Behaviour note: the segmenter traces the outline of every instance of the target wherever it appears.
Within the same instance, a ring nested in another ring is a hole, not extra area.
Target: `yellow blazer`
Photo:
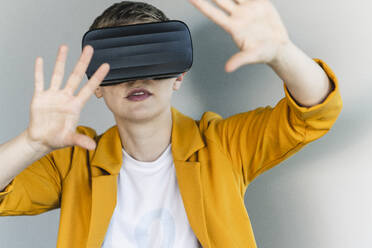
[[[200,120],[194,120],[172,107],[172,153],[176,170],[176,175],[184,205],[190,225],[203,248],[257,248],[249,217],[244,204],[244,196],[247,187],[257,176],[281,162],[298,151],[308,143],[319,138],[328,132],[336,120],[342,108],[342,102],[336,77],[329,67],[319,59],[315,59],[328,75],[334,87],[332,91],[322,103],[309,108],[299,106],[291,96],[283,82],[285,96],[274,107],[268,106],[237,114],[224,119],[216,113],[208,111],[203,114]],[[29,166],[12,180],[0,195],[0,215],[33,215],[42,213],[52,209],[61,208],[57,247],[62,248],[87,247],[96,248],[101,247],[116,204],[118,174],[123,163],[121,141],[116,124],[101,135],[97,135],[94,129],[84,126],[78,126],[76,131],[94,138],[97,142],[96,151],[89,151],[77,146],[55,150]]]

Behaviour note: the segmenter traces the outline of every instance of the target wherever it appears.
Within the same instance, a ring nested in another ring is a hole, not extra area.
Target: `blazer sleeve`
[[[328,76],[332,84],[333,88],[324,101],[316,105],[309,107],[305,107],[298,105],[287,89],[285,83],[283,83],[285,97],[278,102],[275,107],[268,106],[259,108],[246,112],[236,114],[222,120],[221,116],[212,112],[215,116],[210,116],[210,121],[208,129],[209,138],[214,140],[231,160],[234,169],[238,176],[240,176],[245,187],[255,178],[262,173],[278,164],[301,149],[307,144],[321,137],[327,133],[333,125],[341,112],[342,104],[337,78],[331,69],[321,59],[314,59],[323,69]]]
[[[61,188],[63,176],[61,173],[64,169],[58,167],[69,166],[64,162],[67,162],[66,156],[71,152],[71,149],[65,148],[60,150],[56,150],[44,156],[27,167],[10,182],[0,194],[0,216],[15,215],[33,215],[38,214],[60,207]]]
[[[80,149],[74,149],[74,147],[66,147],[61,149],[55,150],[36,161],[27,167],[10,182],[0,193],[0,216],[19,215],[36,215],[60,207],[60,203],[62,190],[63,181],[66,177],[70,169],[72,161],[75,151]],[[87,134],[86,129],[79,126],[77,128],[77,132]],[[92,130],[94,129],[89,129],[90,136],[94,136]]]

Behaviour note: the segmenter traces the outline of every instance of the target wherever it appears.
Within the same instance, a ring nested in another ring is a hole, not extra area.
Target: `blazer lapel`
[[[87,243],[87,247],[101,247],[109,224],[116,205],[117,181],[117,175],[108,175],[104,176],[92,177],[92,207],[89,232]]]
[[[205,146],[198,127],[193,119],[183,114],[176,109],[172,107],[172,117],[173,121],[172,132],[172,153],[176,170],[176,175],[182,199],[190,225],[203,248],[211,248],[206,225],[204,201],[201,183],[201,179],[200,175],[201,165],[199,161],[195,161],[196,159],[195,153]]]
[[[116,125],[105,132],[99,140],[97,146],[96,152],[91,161],[92,195],[92,205],[89,231],[87,241],[87,247],[101,247],[103,242],[113,213],[116,205],[117,195],[117,179],[122,163],[122,147],[119,133]]]
[[[172,115],[172,154],[174,161],[176,171],[176,175],[182,199],[190,225],[203,248],[211,248],[207,232],[202,191],[201,184],[200,171],[201,163],[195,160],[194,153],[204,147],[204,143],[200,134],[199,129],[194,120],[189,117],[184,115],[173,107],[171,107]],[[117,193],[117,179],[122,163],[122,147],[117,125],[115,125],[106,131],[100,138],[98,142],[96,151],[91,160],[92,184],[92,205],[89,232],[87,242],[87,247],[101,247],[109,224],[116,205]]]
[[[201,188],[200,171],[200,163],[196,162],[174,161],[175,163],[177,178],[178,183],[183,202],[190,225],[203,248],[211,247],[209,242],[207,230],[206,225],[205,215],[202,192]]]

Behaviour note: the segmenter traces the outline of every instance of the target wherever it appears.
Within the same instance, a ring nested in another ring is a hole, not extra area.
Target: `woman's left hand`
[[[241,51],[234,55],[226,62],[225,69],[228,72],[232,72],[243,65],[248,64],[263,63],[270,64],[278,55],[282,48],[291,43],[286,29],[282,22],[278,12],[269,0],[213,0],[220,8],[215,7],[214,5],[205,0],[189,0],[195,7],[230,34],[240,50]]]

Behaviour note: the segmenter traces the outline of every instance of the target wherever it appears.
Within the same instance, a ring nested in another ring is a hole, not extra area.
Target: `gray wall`
[[[372,74],[370,58],[372,51],[372,34],[370,30],[372,5],[371,1],[321,0],[304,1],[276,0],[272,1],[279,11],[293,41],[310,56],[324,59],[338,76],[344,107],[339,118],[330,132],[271,170],[260,176],[248,187],[245,200],[259,247],[294,248],[368,248],[372,247],[372,164],[371,151],[372,130],[370,126],[372,109]],[[71,72],[80,54],[82,36],[97,15],[114,2],[101,0],[79,1],[66,0],[60,1],[35,0],[31,1],[3,1],[1,10],[0,67],[0,110],[1,122],[0,143],[4,143],[17,135],[27,127],[29,115],[29,106],[33,93],[34,61],[37,55],[44,58],[45,80],[50,79],[59,45],[65,43],[70,46],[65,79]],[[182,112],[196,119],[209,110],[217,112],[225,117],[261,106],[274,105],[284,96],[281,79],[265,65],[246,66],[229,75],[224,72],[224,63],[238,50],[229,35],[203,15],[186,0],[158,0],[149,2],[163,10],[170,18],[183,20],[189,25],[193,38],[195,60],[192,68],[185,78],[181,90],[174,94],[173,105]],[[55,210],[36,216],[0,217],[0,247],[55,247],[60,210]],[[93,95],[83,110],[79,124],[91,126],[101,133],[114,124],[114,119],[102,100],[98,100]]]

